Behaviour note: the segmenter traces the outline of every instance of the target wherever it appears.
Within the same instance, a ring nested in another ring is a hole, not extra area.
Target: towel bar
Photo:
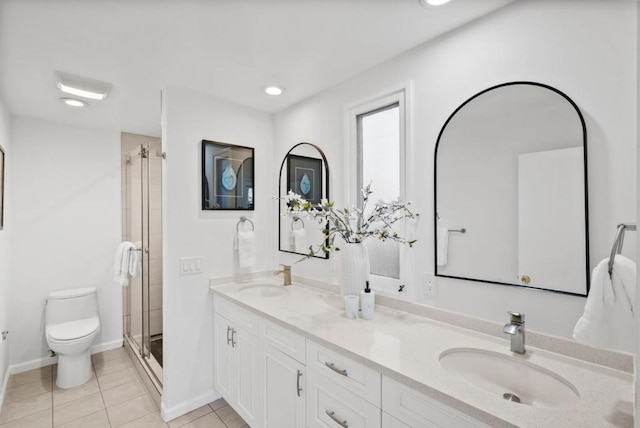
[[[241,216],[240,219],[237,224],[236,229],[238,233],[240,224],[248,221],[251,225],[251,231],[254,231],[255,227],[252,221],[246,217],[245,216]]]
[[[459,233],[463,234],[466,233],[466,228],[463,228],[459,229],[449,229],[448,232],[451,233]]]

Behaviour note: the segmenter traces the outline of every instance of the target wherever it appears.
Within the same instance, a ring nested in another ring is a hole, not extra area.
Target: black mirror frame
[[[304,145],[312,146],[321,156],[324,163],[325,174],[326,176],[325,182],[326,188],[326,192],[323,196],[328,200],[330,187],[329,186],[330,179],[329,178],[329,167],[326,156],[322,149],[315,144],[308,142],[300,142],[291,147],[284,157],[281,164],[279,172],[278,197],[282,198],[282,177],[283,169],[292,151],[298,147]],[[282,227],[281,220],[282,214],[281,210],[282,204],[279,200],[278,209],[278,250],[287,253],[301,255],[305,255],[293,251],[283,250],[281,247],[281,239]],[[315,258],[326,260],[330,258],[327,252],[324,256],[312,256]]]
[[[456,108],[452,114],[448,117],[439,133],[434,152],[434,212],[433,221],[434,243],[434,268],[435,276],[464,280],[524,288],[582,297],[586,297],[590,289],[589,234],[588,176],[587,147],[587,130],[584,118],[577,104],[567,95],[561,91],[551,86],[537,82],[529,81],[514,81],[496,85],[481,91],[469,98]],[[581,122],[583,134],[584,193],[585,211],[585,241],[586,293],[584,294],[524,285],[487,280],[439,274],[437,262],[437,234],[438,230],[437,197],[437,155],[442,136],[448,125],[455,115],[470,102],[487,92],[500,88],[514,85],[530,85],[548,89],[562,96],[575,110]]]

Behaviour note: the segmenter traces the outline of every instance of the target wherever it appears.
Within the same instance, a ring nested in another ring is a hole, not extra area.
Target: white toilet
[[[46,321],[45,332],[47,342],[51,350],[58,354],[58,364],[56,385],[60,388],[66,389],[80,385],[91,379],[92,375],[91,359],[89,350],[99,332],[100,324],[98,315],[97,294],[96,288],[79,288],[48,293],[46,309]]]

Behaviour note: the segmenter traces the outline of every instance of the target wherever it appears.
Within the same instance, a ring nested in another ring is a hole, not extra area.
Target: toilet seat
[[[51,342],[60,343],[68,343],[74,341],[81,340],[96,334],[99,328],[99,321],[98,317],[93,317],[85,319],[51,325],[47,329],[47,337]]]

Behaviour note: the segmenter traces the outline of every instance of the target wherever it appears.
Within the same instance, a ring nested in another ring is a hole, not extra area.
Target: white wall
[[[4,193],[4,226],[0,233],[0,331],[9,330],[12,328],[9,315],[10,301],[9,291],[10,287],[9,269],[11,265],[10,260],[10,240],[13,227],[11,211],[11,206],[7,207],[10,197],[9,187],[11,183],[11,179],[10,174],[7,168],[12,160],[10,132],[10,116],[1,99],[0,101],[0,146],[2,146],[5,152]],[[2,393],[9,364],[9,350],[11,339],[16,335],[12,333],[5,342],[0,342],[0,407],[1,409],[3,397]]]
[[[411,125],[408,134],[412,157],[408,159],[407,194],[421,216],[417,230],[418,244],[409,252],[410,270],[407,286],[416,301],[496,321],[505,321],[507,309],[526,312],[528,328],[569,337],[586,301],[582,298],[487,284],[439,278],[438,296],[431,300],[425,300],[421,288],[423,272],[433,271],[433,152],[440,128],[454,109],[469,97],[488,87],[508,81],[531,80],[551,85],[563,91],[577,103],[586,118],[588,137],[591,267],[610,252],[616,224],[620,222],[634,222],[636,217],[636,160],[637,78],[636,3],[621,1],[596,2],[546,1],[518,2],[415,49],[278,114],[275,120],[275,153],[278,160],[295,141],[310,141],[325,149],[331,171],[331,198],[340,205],[344,204],[343,171],[354,166],[341,164],[345,141],[344,107],[409,81],[413,82],[410,110]],[[335,280],[331,262],[313,260],[294,266],[294,273]],[[629,236],[625,244],[625,254],[635,258],[635,236]],[[292,256],[280,253],[279,260],[292,262]]]
[[[44,335],[44,302],[49,291],[72,288],[94,286],[98,288],[101,329],[94,346],[114,347],[122,343],[122,319],[121,290],[113,281],[113,259],[121,234],[120,163],[120,132],[101,131],[65,126],[30,118],[14,117],[12,121],[12,150],[11,154],[12,196],[8,204],[12,214],[10,317],[12,321],[11,362],[18,371],[55,362],[47,356],[48,347]]]
[[[163,177],[163,244],[164,252],[163,271],[164,284],[163,305],[164,379],[162,405],[164,418],[171,419],[218,397],[213,386],[213,310],[208,281],[212,277],[230,276],[240,272],[257,271],[273,268],[277,234],[276,221],[277,202],[271,199],[277,192],[277,181],[270,179],[276,174],[272,152],[273,138],[272,119],[270,115],[215,99],[192,91],[170,86],[163,95],[163,149],[167,154],[165,173]],[[201,143],[202,139],[224,142],[255,148],[255,211],[201,211]],[[232,242],[240,215],[248,216],[255,225],[256,252],[257,266],[239,270]],[[196,256],[204,259],[202,275],[180,276],[179,258]]]

